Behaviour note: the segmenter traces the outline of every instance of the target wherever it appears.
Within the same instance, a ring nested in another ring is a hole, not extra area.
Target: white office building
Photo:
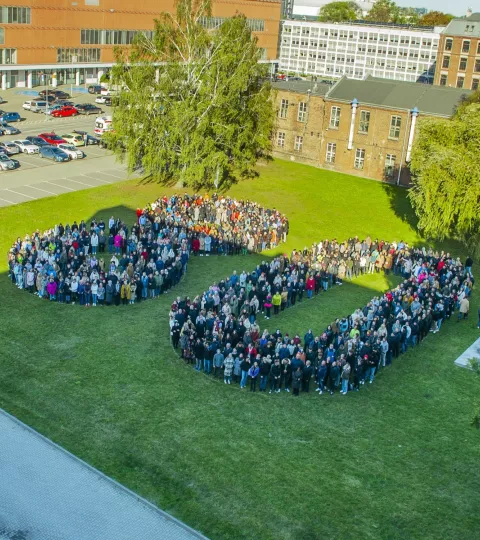
[[[369,75],[382,78],[414,82],[423,82],[432,83],[434,74],[441,28],[410,28],[401,25],[320,23],[289,20],[282,23],[279,58],[279,70],[298,75],[311,75],[330,78],[339,78],[346,74],[349,78],[363,79]]]

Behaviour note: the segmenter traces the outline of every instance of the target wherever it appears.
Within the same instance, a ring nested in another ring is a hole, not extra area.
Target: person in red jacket
[[[315,281],[312,275],[307,279],[306,284],[307,296],[308,298],[312,298],[314,289],[315,289]]]
[[[196,256],[198,253],[200,249],[200,242],[197,236],[192,240],[192,250],[194,255]]]

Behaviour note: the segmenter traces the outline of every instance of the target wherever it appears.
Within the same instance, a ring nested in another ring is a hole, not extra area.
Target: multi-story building
[[[302,16],[309,20],[318,19],[319,13],[322,7],[332,2],[332,0],[295,0],[293,8],[293,18],[301,20]],[[361,15],[364,17],[372,8],[375,3],[375,0],[367,1],[369,0],[358,0],[355,2],[361,11]],[[289,1],[293,2],[293,0],[285,0]]]
[[[131,44],[134,37],[138,32],[152,33],[155,19],[163,12],[174,12],[175,0],[138,0],[134,2],[123,0],[14,0],[13,4],[0,6],[0,76],[2,89],[18,86],[30,88],[49,81],[53,84],[80,84],[96,81],[114,63],[114,46]],[[215,28],[226,18],[241,12],[246,16],[266,60],[275,60],[277,55],[281,0],[212,0],[212,17],[203,19],[203,24],[209,28]]]
[[[339,78],[346,74],[349,78],[362,79],[369,75],[389,79],[429,83],[433,82],[441,29],[432,27],[418,28],[399,25],[365,24],[341,24],[292,21],[283,21],[280,39],[279,68],[288,72],[332,78]]]
[[[437,65],[434,82],[439,85],[477,90],[480,84],[480,13],[474,13],[468,17],[460,19],[453,19],[441,33]]]
[[[471,92],[459,89],[380,79],[369,76],[366,80],[357,80],[344,77],[333,86],[304,81],[275,83],[278,117],[273,143],[276,156],[346,173],[404,185],[410,182],[409,164],[418,124],[425,117],[438,117],[449,118],[464,95]]]

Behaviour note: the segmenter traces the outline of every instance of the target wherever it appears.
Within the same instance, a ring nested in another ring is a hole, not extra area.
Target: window
[[[479,73],[480,71],[480,59],[475,59],[474,71],[477,73]]]
[[[142,34],[152,40],[154,32],[149,30],[111,30],[89,29],[82,29],[80,39],[81,44],[93,45],[106,44],[113,44],[128,45],[132,44],[135,38],[138,34]]]
[[[221,26],[228,18],[222,17],[210,17],[204,16],[199,18],[199,22],[204,28],[209,29],[215,29]],[[252,32],[263,32],[265,29],[265,23],[263,19],[247,19],[247,24]]]
[[[392,154],[386,154],[385,163],[385,174],[386,178],[392,178],[394,173],[395,164],[396,156]]]
[[[4,29],[2,28],[0,28],[0,44],[4,45]]]
[[[79,63],[94,62],[99,62],[100,58],[101,50],[97,48],[93,48],[89,49],[85,48],[81,49],[63,49],[57,49],[57,63],[70,63],[75,62]]]
[[[327,144],[326,157],[326,162],[331,163],[335,163],[336,147],[336,143],[329,143]]]
[[[398,139],[400,134],[401,122],[401,117],[399,116],[392,116],[391,119],[390,125],[389,138],[394,139]]]
[[[300,122],[305,122],[307,118],[307,103],[305,102],[300,102],[299,104],[297,120]]]
[[[364,133],[364,134],[368,133],[369,127],[370,116],[370,112],[362,110],[360,113],[359,130],[360,133]]]
[[[330,125],[329,123],[330,128],[338,129],[340,120],[340,114],[341,110],[340,107],[334,106],[332,106],[331,110],[330,123]]]
[[[15,64],[17,63],[17,59],[16,55],[17,51],[16,49],[0,49],[0,64]]]
[[[280,118],[284,118],[283,119],[287,118],[288,110],[288,100],[284,99],[281,100],[281,105],[279,114]]]
[[[464,71],[466,70],[468,58],[466,57],[461,57],[460,60],[459,65],[459,69],[460,71]]]
[[[294,149],[295,151],[300,152],[302,151],[303,143],[303,137],[301,136],[296,136],[295,139]]]
[[[462,76],[458,76],[457,78],[457,82],[456,87],[459,88],[463,88],[464,84],[464,77]]]
[[[355,159],[354,164],[354,168],[361,170],[363,170],[364,166],[365,156],[365,150],[363,149],[356,149]]]
[[[277,135],[277,146],[281,148],[284,148],[285,144],[285,133],[283,132],[278,132]]]
[[[0,23],[9,24],[30,24],[31,20],[31,9],[27,7],[14,7],[4,6],[0,8]]]
[[[450,56],[445,56],[443,57],[442,68],[447,68],[448,70],[450,63]]]
[[[462,44],[462,52],[467,53],[469,52],[470,48],[470,41],[468,40],[464,40]]]
[[[474,79],[476,78],[472,79],[472,85],[471,89],[475,91],[476,90],[478,90],[479,86],[479,79]]]
[[[446,74],[442,74],[440,77],[440,82],[438,83],[442,86],[446,86],[447,80],[447,76]]]
[[[449,38],[448,37],[445,41],[445,47],[444,47],[446,51],[451,51],[453,46],[453,39]]]

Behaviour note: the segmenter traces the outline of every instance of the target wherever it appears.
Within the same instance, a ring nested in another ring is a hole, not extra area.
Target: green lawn
[[[446,324],[439,334],[429,336],[421,347],[405,355],[379,375],[375,383],[356,394],[329,396],[253,395],[198,374],[178,359],[170,346],[167,329],[168,311],[174,295],[196,294],[234,269],[250,268],[269,254],[249,257],[192,259],[186,279],[173,291],[158,300],[135,306],[88,309],[47,303],[16,289],[3,274],[0,280],[2,330],[0,336],[0,406],[83,459],[213,539],[345,539],[372,538],[437,539],[478,538],[478,509],[480,444],[478,431],[469,426],[478,384],[470,372],[454,367],[453,360],[479,336],[474,315],[468,322]],[[234,196],[253,199],[289,214],[291,231],[285,252],[328,237],[341,239],[353,235],[421,242],[403,190],[387,189],[379,183],[280,161],[259,167],[260,177],[232,188]],[[117,214],[133,222],[135,208],[169,191],[153,183],[141,185],[132,181],[1,209],[0,252],[5,254],[12,239],[56,223]],[[389,285],[383,276],[366,276],[291,309],[268,323],[290,333],[322,329],[336,316],[348,313]],[[461,246],[451,242],[443,247],[463,256]],[[475,292],[471,303],[473,316],[478,306],[479,294]],[[6,264],[3,256],[0,271],[5,272]]]

